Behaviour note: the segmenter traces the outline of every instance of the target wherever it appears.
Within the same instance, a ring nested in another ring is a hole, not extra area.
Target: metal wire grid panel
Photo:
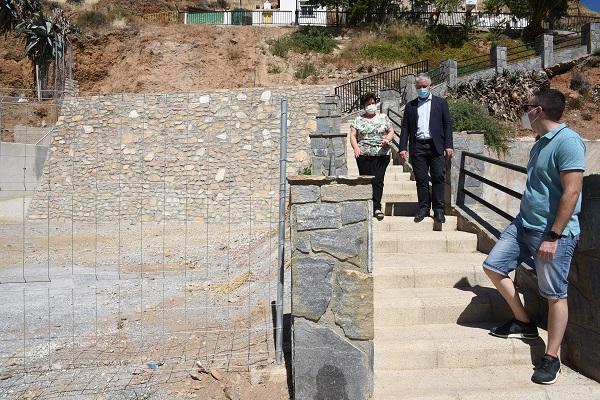
[[[60,120],[51,142],[47,158],[35,150],[41,146],[0,142],[1,165],[13,165],[14,174],[3,173],[0,183],[1,238],[0,295],[0,396],[15,397],[32,390],[45,395],[60,393],[102,393],[153,384],[139,372],[152,368],[164,372],[154,375],[154,383],[185,377],[196,361],[228,370],[238,370],[274,359],[273,324],[277,289],[278,151],[258,157],[251,151],[233,151],[220,138],[206,135],[206,124],[198,120],[199,99],[184,95],[139,97],[113,96],[78,99],[62,104],[44,103],[45,108],[63,108],[62,115],[86,116],[83,122]],[[38,102],[2,102],[0,117],[3,130],[10,133],[23,115],[35,117]],[[255,133],[247,132],[248,143],[256,142]],[[218,123],[228,118],[207,117]],[[40,158],[46,162],[40,176]],[[243,170],[253,173],[235,175]]]

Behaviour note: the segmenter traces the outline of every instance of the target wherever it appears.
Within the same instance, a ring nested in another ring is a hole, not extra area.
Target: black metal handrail
[[[507,48],[507,55],[506,55],[508,63],[519,61],[535,57],[537,56],[537,52],[534,40],[529,42]]]
[[[422,72],[427,72],[429,68],[428,60],[424,60],[416,63],[407,65],[371,75],[339,86],[335,88],[335,94],[339,97],[341,105],[341,111],[344,113],[349,113],[360,109],[360,98],[367,93],[373,93],[378,97],[381,90],[388,88],[399,88],[401,79],[409,75],[415,75]]]
[[[567,35],[554,37],[553,44],[554,51],[558,50],[576,47],[584,45],[583,40],[582,34],[579,32],[574,32]]]
[[[512,221],[515,217],[502,210],[465,187],[465,179],[467,176],[489,186],[490,186],[516,199],[521,200],[522,194],[493,181],[465,168],[465,162],[467,157],[473,158],[485,162],[492,164],[523,174],[527,174],[527,168],[503,161],[465,151],[461,153],[461,164],[459,173],[459,177],[457,199],[457,206],[465,206],[465,196],[469,197],[507,220]]]
[[[486,54],[479,56],[470,58],[457,61],[458,67],[458,76],[462,76],[487,69],[492,67],[491,58],[490,54]]]

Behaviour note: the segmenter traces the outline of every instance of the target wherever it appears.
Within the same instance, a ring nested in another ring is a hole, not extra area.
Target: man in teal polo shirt
[[[509,275],[519,264],[533,257],[540,295],[548,299],[549,310],[548,321],[548,340],[546,353],[532,375],[532,381],[541,384],[553,384],[560,374],[559,348],[566,329],[568,318],[567,290],[570,264],[580,233],[578,217],[581,205],[581,190],[585,165],[585,146],[578,134],[559,122],[565,107],[565,96],[559,91],[550,89],[536,93],[523,107],[522,123],[525,128],[534,130],[539,136],[531,151],[527,168],[528,174],[526,186],[521,202],[519,214],[503,233],[484,263],[484,270],[509,305],[514,315],[512,320],[491,330],[489,334],[504,338],[538,338],[537,327],[527,314]]]

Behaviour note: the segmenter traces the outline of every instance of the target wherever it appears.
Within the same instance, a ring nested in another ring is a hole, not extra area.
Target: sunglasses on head
[[[530,111],[532,108],[539,107],[541,106],[539,104],[525,104],[521,105],[521,110],[525,112]]]

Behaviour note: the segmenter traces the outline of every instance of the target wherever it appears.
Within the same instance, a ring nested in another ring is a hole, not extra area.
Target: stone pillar
[[[536,52],[540,55],[542,63],[542,68],[546,68],[550,67],[554,65],[554,56],[553,39],[553,35],[549,34],[542,34],[536,38]]]
[[[457,83],[458,79],[458,66],[457,61],[453,60],[444,60],[440,65],[448,87],[455,87]]]
[[[461,166],[464,161],[466,169],[473,172],[483,175],[485,164],[483,161],[471,158],[467,158],[463,161],[462,154],[464,150],[479,155],[483,155],[485,149],[483,133],[476,133],[460,132],[454,134],[454,154],[451,163],[451,168],[447,169],[446,180],[446,210],[448,213],[453,205],[472,205],[476,202],[468,196],[461,197],[458,192],[459,187],[464,184],[464,187],[478,196],[482,196],[483,192],[482,183],[470,177],[461,177],[460,172]]]
[[[496,73],[502,74],[507,66],[507,48],[500,46],[494,46],[491,51],[492,65],[496,70]]]
[[[597,23],[588,23],[582,27],[582,35],[584,42],[587,46],[587,50],[588,54],[592,54],[598,49],[600,48],[600,23],[596,22]]]
[[[390,108],[391,109],[398,112],[400,105],[402,101],[402,95],[400,91],[393,89],[381,89],[380,92],[381,109],[381,113],[386,114]]]
[[[407,75],[400,78],[400,87],[404,94],[404,102],[405,104],[417,98],[417,94],[415,84],[415,75]]]
[[[293,330],[292,350],[293,354],[293,376],[296,400],[331,399],[366,400],[373,394],[373,345],[374,331],[373,308],[373,279],[370,272],[371,258],[371,247],[372,193],[370,177],[337,178],[333,177],[298,176],[287,178],[291,188],[290,209],[291,237],[292,304]]]
[[[566,358],[575,368],[591,378],[600,381],[600,325],[600,274],[600,231],[598,227],[600,223],[600,174],[584,177],[582,196],[582,211],[580,215],[581,233],[580,240],[571,267],[569,278],[569,321],[565,338],[566,348]]]
[[[317,117],[317,127],[316,132],[310,134],[311,147],[312,153],[312,175],[330,175],[347,175],[346,146],[346,139],[348,132],[341,132],[341,116],[339,104],[339,99],[335,96],[326,96],[324,101],[319,103],[319,109]]]

